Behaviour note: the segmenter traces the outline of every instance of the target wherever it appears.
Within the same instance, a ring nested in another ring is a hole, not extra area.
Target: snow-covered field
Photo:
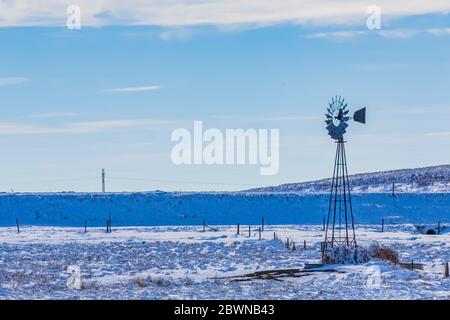
[[[356,231],[360,245],[369,245],[375,241],[396,248],[400,253],[402,262],[424,263],[424,271],[413,271],[378,261],[372,261],[364,265],[328,267],[336,272],[311,272],[275,279],[259,279],[240,281],[230,277],[252,273],[256,271],[303,268],[306,263],[317,263],[320,259],[320,243],[323,239],[322,226],[307,225],[290,225],[286,226],[267,226],[262,235],[262,241],[258,239],[257,225],[253,227],[249,238],[247,226],[241,226],[241,235],[236,235],[236,226],[220,226],[218,231],[209,230],[202,232],[201,227],[128,227],[114,228],[112,233],[105,233],[104,228],[89,228],[86,234],[83,228],[55,227],[24,227],[18,235],[15,228],[0,227],[0,299],[272,299],[450,299],[450,279],[444,279],[444,263],[450,260],[450,234],[436,235],[421,235],[410,225],[386,226],[386,232],[381,233],[378,226],[359,226]],[[80,290],[67,288],[68,266],[73,270],[80,267],[82,286]],[[274,231],[284,241],[288,238],[296,243],[297,251],[288,250],[282,241],[273,240]],[[306,240],[306,249],[302,248]]]
[[[252,193],[236,192],[227,193],[213,192],[145,192],[141,193],[56,193],[0,194],[0,227],[16,226],[16,218],[21,225],[73,227],[82,227],[86,222],[89,227],[104,227],[111,213],[112,224],[116,226],[174,226],[201,225],[205,219],[208,224],[218,225],[235,224],[259,224],[263,216],[268,224],[278,225],[295,224],[322,224],[322,219],[328,215],[329,194]],[[380,224],[382,219],[387,223],[423,223],[427,224],[450,223],[450,193],[438,193],[430,194],[418,193],[395,195],[374,193],[376,194],[352,194],[353,212],[357,224]]]

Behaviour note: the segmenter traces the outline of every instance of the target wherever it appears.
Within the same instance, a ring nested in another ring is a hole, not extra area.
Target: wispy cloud
[[[325,25],[336,24],[345,25],[364,22],[367,18],[366,8],[373,4],[374,0],[287,0],[283,1],[263,0],[254,1],[242,0],[197,0],[193,1],[179,0],[164,1],[158,0],[130,0],[126,1],[120,0],[77,0],[76,4],[80,6],[82,15],[82,23],[86,26],[113,25],[148,25],[170,27],[201,25],[266,24],[290,23],[305,24],[321,24]],[[68,0],[48,0],[44,1],[22,0],[0,1],[0,11],[2,15],[0,26],[64,26],[67,18],[66,9],[74,1]],[[448,0],[435,0],[431,1],[409,0],[406,5],[404,0],[379,0],[375,3],[382,8],[383,16],[392,19],[408,16],[449,12],[450,4]]]
[[[428,29],[427,32],[436,36],[450,36],[450,28],[434,28],[432,29]]]
[[[0,122],[0,135],[17,135],[40,134],[80,134],[95,133],[123,129],[132,129],[159,130],[167,128],[167,126],[173,126],[177,121],[158,119],[115,119],[113,120],[105,120],[67,123],[54,126],[43,126],[34,124],[30,124],[13,122]]]
[[[389,70],[396,69],[414,68],[417,67],[422,66],[421,64],[413,63],[398,62],[394,62],[392,63],[376,63],[360,65],[357,65],[356,68],[366,71]]]
[[[188,40],[201,33],[199,29],[190,28],[182,27],[184,28],[177,27],[179,28],[169,28],[159,33],[159,38],[165,41],[183,41]]]
[[[29,81],[29,79],[22,77],[0,77],[0,87],[3,86],[15,85],[19,85]]]
[[[162,87],[155,85],[151,85],[147,86],[130,87],[116,88],[103,90],[103,92],[112,93],[131,93],[142,92],[155,91],[160,89]]]
[[[355,38],[359,36],[365,35],[369,32],[366,31],[358,30],[354,30],[350,31],[346,31],[324,32],[319,32],[308,34],[305,37],[309,39],[318,39],[337,40],[346,40]]]
[[[431,132],[426,134],[426,136],[437,137],[446,137],[450,136],[450,131],[446,131],[448,132]]]
[[[347,40],[352,39],[363,36],[379,36],[384,38],[397,39],[404,39],[419,35],[424,35],[443,36],[450,35],[450,28],[419,29],[406,29],[396,29],[374,30],[370,31],[368,30],[347,30],[324,32],[318,32],[307,34],[303,37],[310,39],[316,39],[337,40],[335,41],[343,40]]]
[[[296,121],[316,121],[321,119],[320,117],[312,115],[272,115],[257,117],[243,117],[242,115],[234,114],[218,114],[210,116],[212,119],[223,120],[232,120],[234,121],[238,119],[247,119],[244,121],[261,122],[275,122]]]
[[[416,115],[437,114],[450,114],[450,107],[418,107],[414,108],[402,108],[392,109],[385,111],[385,113],[403,115]]]
[[[400,39],[401,38],[409,38],[416,35],[420,33],[420,31],[419,30],[411,29],[395,29],[393,30],[378,30],[377,33],[379,35],[386,38]]]
[[[248,119],[251,121],[270,122],[274,122],[295,121],[316,121],[321,119],[320,117],[316,116],[296,116],[292,115],[294,116],[274,116],[262,117],[252,118]]]
[[[79,116],[79,113],[71,112],[50,112],[46,113],[42,113],[30,114],[29,117],[32,118],[61,118],[74,117]]]

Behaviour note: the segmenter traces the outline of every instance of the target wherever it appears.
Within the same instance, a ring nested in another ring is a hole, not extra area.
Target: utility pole
[[[105,169],[102,169],[102,193],[105,193]]]

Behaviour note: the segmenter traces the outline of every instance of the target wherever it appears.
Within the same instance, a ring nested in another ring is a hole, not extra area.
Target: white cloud
[[[450,108],[448,107],[416,107],[418,108],[395,109],[391,109],[384,112],[391,114],[408,115],[416,115],[437,114],[449,114],[450,112]]]
[[[338,24],[365,23],[367,17],[366,8],[374,4],[372,0],[239,0],[127,0],[77,0],[76,4],[81,7],[81,20],[82,26],[119,25],[153,25],[169,27],[201,25],[266,24],[289,23]],[[69,4],[73,4],[73,0],[48,0],[44,1],[26,0],[9,0],[0,2],[0,11],[2,15],[0,21],[0,26],[65,26],[67,17],[66,10]],[[416,15],[450,12],[450,4],[449,0],[435,0],[431,1],[415,0],[403,1],[405,0],[377,0],[376,4],[381,8],[383,17],[394,18]]]
[[[210,117],[218,120],[231,120],[235,121],[241,119],[246,119],[246,121],[259,122],[271,122],[298,121],[316,121],[321,119],[320,117],[312,115],[271,115],[258,117],[248,118],[244,116],[237,114],[217,114]]]
[[[365,35],[369,32],[365,31],[362,31],[355,30],[351,31],[347,31],[325,32],[320,32],[308,34],[305,37],[309,39],[324,39],[331,40],[329,39],[338,40],[346,40],[354,38],[360,36]]]
[[[2,86],[15,85],[19,85],[29,81],[27,78],[21,77],[0,77],[0,87]]]
[[[437,137],[445,137],[450,136],[450,132],[430,132],[432,133],[427,133],[426,136]]]
[[[169,29],[163,31],[159,34],[159,38],[165,41],[177,40],[180,41],[188,40],[192,38],[199,33],[199,31],[193,28],[181,28],[177,27],[179,28],[167,28]]]
[[[283,121],[316,121],[322,119],[316,116],[267,116],[269,117],[264,117],[254,118],[248,119],[251,121],[271,122],[274,121],[278,122]]]
[[[431,29],[428,29],[427,32],[433,35],[437,36],[441,36],[450,35],[450,28],[435,28]]]
[[[377,34],[383,37],[388,38],[392,38],[396,39],[401,38],[408,38],[418,34],[420,31],[412,29],[396,29],[394,30],[381,30],[377,31]]]
[[[79,116],[79,114],[74,112],[51,112],[47,113],[41,113],[33,114],[29,115],[29,117],[34,118],[55,118],[70,117],[74,117]]]
[[[450,35],[450,28],[436,28],[434,29],[421,30],[419,29],[397,29],[375,30],[371,31],[367,30],[347,30],[327,32],[320,32],[312,33],[305,35],[306,38],[311,39],[343,40],[347,40],[355,38],[360,36],[364,36],[377,35],[385,38],[400,39],[410,38],[417,35],[432,34],[430,35],[439,36]]]
[[[156,119],[117,119],[113,120],[105,120],[82,122],[78,122],[68,123],[57,126],[43,126],[32,124],[28,124],[12,122],[0,122],[0,135],[17,135],[40,134],[78,134],[95,133],[121,129],[133,129],[137,128],[149,130],[158,130],[166,128],[168,124],[173,126],[175,121]]]
[[[155,91],[160,89],[160,86],[154,85],[149,85],[151,86],[130,87],[117,88],[104,90],[104,92],[113,93],[125,93],[142,92]]]

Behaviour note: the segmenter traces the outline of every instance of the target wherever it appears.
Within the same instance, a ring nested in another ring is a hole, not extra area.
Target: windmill
[[[355,112],[352,118],[349,114],[348,105],[343,97],[337,96],[332,98],[327,109],[325,124],[326,123],[329,136],[335,141],[337,145],[329,203],[327,222],[325,230],[325,240],[322,249],[322,257],[335,246],[356,247],[356,242],[352,204],[348,175],[344,136],[349,125],[348,122],[352,119],[356,122],[365,124],[366,120],[366,107]]]

